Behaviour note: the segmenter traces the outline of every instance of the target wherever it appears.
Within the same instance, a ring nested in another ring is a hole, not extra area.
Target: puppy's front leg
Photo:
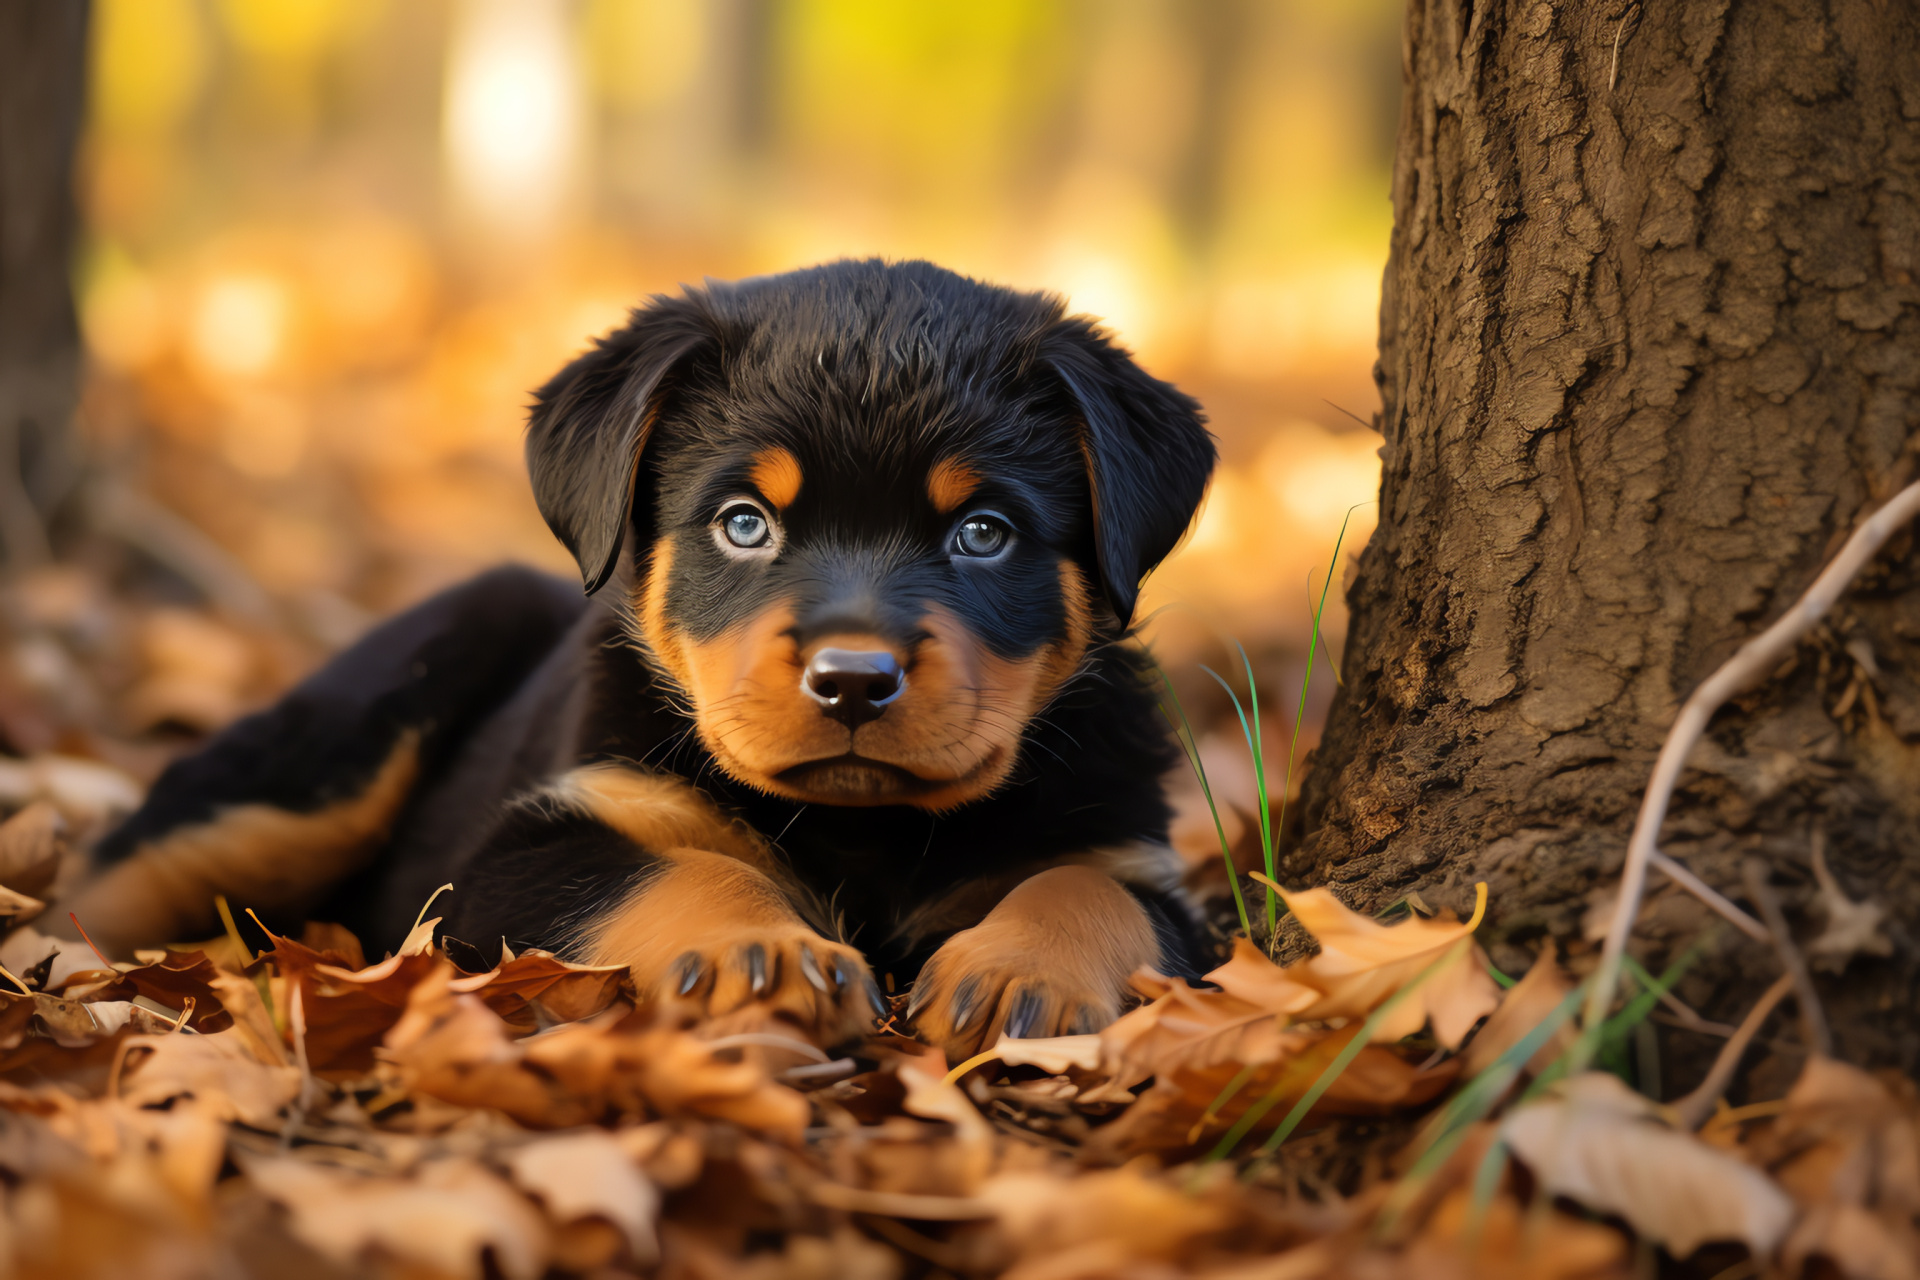
[[[1002,1032],[1018,1038],[1093,1032],[1118,1017],[1130,974],[1140,966],[1163,964],[1160,944],[1148,913],[1134,895],[1104,872],[1073,864],[1044,870],[1017,885],[980,923],[951,936],[926,964],[914,986],[909,1015],[919,1036],[941,1046],[956,1062],[995,1042]]]
[[[590,964],[627,964],[641,993],[702,1002],[710,1012],[721,1015],[758,1000],[815,1030],[825,1045],[849,1039],[868,1029],[887,1009],[862,957],[854,949],[825,939],[802,920],[778,885],[765,873],[729,855],[691,848],[675,848],[658,853],[654,864],[626,898],[587,929],[580,952]]]
[[[827,1045],[861,1033],[886,1008],[859,952],[821,936],[795,906],[801,895],[760,836],[724,814],[681,779],[611,762],[573,770],[510,806],[482,849],[459,877],[446,933],[490,952],[497,942],[542,947],[588,963],[629,965],[640,993],[693,1001],[717,1015],[757,1001],[793,1016]]]

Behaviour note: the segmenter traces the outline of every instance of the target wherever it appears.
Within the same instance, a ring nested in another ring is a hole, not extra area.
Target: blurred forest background
[[[1227,710],[1194,667],[1232,636],[1247,643],[1261,676],[1276,787],[1306,658],[1312,601],[1350,507],[1343,564],[1371,529],[1378,473],[1371,366],[1390,221],[1388,174],[1399,93],[1399,4],[1386,0],[976,0],[962,6],[807,0],[100,0],[92,6],[87,117],[75,176],[83,225],[74,278],[88,372],[77,425],[108,491],[130,495],[181,592],[137,603],[118,670],[133,691],[84,688],[56,645],[12,665],[47,698],[96,700],[120,739],[163,725],[205,730],[262,700],[378,616],[503,558],[574,571],[539,519],[524,479],[520,442],[529,390],[647,293],[855,255],[923,257],[999,283],[1056,290],[1108,323],[1151,369],[1203,399],[1226,458],[1201,521],[1146,596],[1151,631],[1201,722]],[[85,630],[92,579],[51,569],[10,587],[16,639]],[[1237,732],[1204,736],[1219,786],[1252,810],[1252,778]],[[1337,570],[1325,634],[1337,659],[1341,625]],[[1304,747],[1333,687],[1316,675]]]

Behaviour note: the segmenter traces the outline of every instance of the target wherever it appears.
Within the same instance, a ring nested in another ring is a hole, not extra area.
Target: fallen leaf
[[[233,1019],[225,1008],[213,982],[221,972],[203,952],[197,951],[141,953],[152,956],[152,962],[103,974],[103,981],[88,984],[83,992],[69,985],[62,991],[67,997],[91,1000],[131,1000],[141,995],[178,1013],[185,1010],[188,998],[194,1001],[194,1010],[187,1024],[200,1033],[217,1033],[233,1026]]]
[[[0,884],[27,896],[38,896],[51,886],[58,872],[65,846],[64,835],[66,824],[59,811],[51,802],[40,800],[15,813],[0,825]]]
[[[600,1217],[620,1230],[634,1264],[650,1265],[658,1260],[659,1248],[653,1227],[660,1208],[660,1195],[635,1165],[620,1142],[608,1133],[596,1129],[541,1138],[520,1147],[509,1156],[508,1164],[514,1183],[540,1200],[553,1220],[564,1225],[589,1217]]]
[[[1013,1039],[1003,1034],[991,1050],[998,1060],[1006,1066],[1035,1066],[1052,1075],[1062,1075],[1073,1069],[1092,1073],[1100,1068],[1105,1056],[1104,1043],[1101,1036],[1094,1034],[1028,1039]]]
[[[373,1066],[375,1049],[400,1017],[414,988],[431,972],[454,973],[450,963],[434,955],[391,956],[380,964],[355,970],[329,961],[329,952],[319,952],[289,938],[270,934],[275,949],[262,955],[256,963],[271,963],[282,976],[285,986],[300,985],[306,1025],[305,1045],[310,1067],[316,1074],[333,1077],[363,1073]]]
[[[0,806],[17,807],[45,799],[76,825],[96,829],[138,807],[144,789],[123,771],[96,761],[46,753],[23,760],[0,757]]]
[[[1920,1235],[1911,1219],[1876,1213],[1856,1203],[1832,1203],[1815,1206],[1801,1218],[1779,1253],[1786,1274],[1798,1276],[1815,1256],[1828,1259],[1846,1280],[1913,1280],[1920,1275]]]
[[[625,965],[587,966],[568,963],[547,952],[531,949],[485,973],[455,978],[453,990],[475,992],[493,1011],[508,1019],[536,1000],[550,1019],[562,1022],[578,1021],[600,1013],[618,998],[629,971]]]
[[[125,1041],[126,1067],[120,1083],[120,1096],[134,1106],[159,1106],[183,1097],[195,1097],[210,1114],[262,1129],[277,1128],[282,1110],[294,1099],[301,1087],[301,1073],[294,1067],[261,1064],[240,1033],[232,1031],[213,1035],[184,1035],[134,1036]]]
[[[1204,1069],[1223,1062],[1250,1063],[1274,1061],[1287,1051],[1282,1019],[1272,1011],[1223,991],[1211,991],[1168,982],[1156,999],[1127,1013],[1098,1034],[1115,1066],[1116,1082],[1127,1087],[1151,1075],[1178,1069]]]
[[[1503,993],[1499,1004],[1465,1050],[1463,1070],[1469,1077],[1480,1073],[1515,1046],[1554,1012],[1572,990],[1572,984],[1553,957],[1542,955],[1514,986]],[[1530,1059],[1526,1068],[1537,1076],[1573,1043],[1575,1031],[1567,1025],[1546,1042]]]
[[[1207,1147],[1257,1106],[1263,1113],[1248,1131],[1251,1138],[1273,1131],[1359,1032],[1359,1023],[1338,1029],[1296,1028],[1276,1033],[1277,1053],[1263,1062],[1244,1064],[1229,1058],[1203,1066],[1184,1066],[1160,1073],[1145,1092],[1114,1120],[1096,1130],[1086,1146],[1099,1160],[1120,1160],[1143,1152],[1172,1153]],[[1424,1071],[1386,1047],[1366,1045],[1333,1080],[1306,1116],[1310,1119],[1330,1115],[1378,1115],[1423,1104],[1435,1097],[1459,1075],[1458,1063],[1450,1059]]]
[[[36,917],[44,911],[46,905],[40,900],[0,885],[0,930],[9,929]]]
[[[1618,1231],[1553,1210],[1538,1214],[1522,1207],[1509,1196],[1497,1196],[1476,1213],[1470,1188],[1451,1191],[1435,1208],[1425,1227],[1397,1258],[1379,1258],[1379,1272],[1412,1280],[1626,1280],[1631,1274],[1627,1239]]]
[[[378,1254],[429,1270],[436,1275],[481,1278],[487,1257],[507,1280],[535,1280],[544,1269],[549,1252],[549,1233],[537,1210],[499,1178],[471,1160],[454,1158],[426,1162],[409,1178],[382,1177],[351,1173],[293,1158],[250,1157],[240,1163],[254,1186],[288,1211],[294,1237],[332,1261],[357,1272]]]
[[[1319,1000],[1291,1012],[1298,1021],[1364,1018],[1437,961],[1444,961],[1441,969],[1428,975],[1377,1027],[1372,1038],[1379,1044],[1399,1040],[1431,1022],[1436,1040],[1448,1047],[1457,1047],[1474,1024],[1498,1005],[1499,993],[1475,947],[1445,961],[1449,947],[1472,934],[1479,917],[1463,922],[1413,917],[1391,927],[1346,908],[1326,888],[1287,893],[1287,907],[1322,947],[1317,954],[1284,969],[1288,978],[1319,991]]]
[[[1792,1226],[1793,1202],[1767,1175],[1689,1135],[1666,1128],[1653,1119],[1655,1107],[1611,1075],[1590,1071],[1566,1080],[1548,1098],[1512,1112],[1500,1125],[1501,1138],[1551,1195],[1564,1195],[1600,1212],[1619,1214],[1643,1237],[1666,1246],[1676,1257],[1685,1258],[1709,1241],[1742,1241],[1758,1256],[1768,1256]]]
[[[726,1062],[705,1042],[676,1027],[648,1024],[645,1015],[629,1015],[618,1023],[569,1023],[537,1036],[515,1041],[505,1023],[475,996],[452,991],[453,969],[444,962],[415,987],[405,1012],[387,1036],[381,1055],[400,1070],[411,1088],[457,1105],[495,1108],[527,1124],[543,1127],[571,1127],[615,1116],[696,1115],[730,1122],[797,1143],[810,1110],[804,1096],[773,1081],[762,1066],[752,1061]]]

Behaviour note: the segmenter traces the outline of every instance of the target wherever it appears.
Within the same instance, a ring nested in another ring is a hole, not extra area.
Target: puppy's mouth
[[[850,752],[789,767],[771,776],[782,788],[795,795],[841,805],[870,806],[923,802],[940,795],[966,789],[976,777],[999,770],[1001,752],[996,749],[961,776],[926,779],[898,765]]]

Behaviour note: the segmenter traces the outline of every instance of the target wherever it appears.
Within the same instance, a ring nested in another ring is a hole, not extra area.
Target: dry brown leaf
[[[257,963],[271,963],[282,976],[280,1000],[299,984],[306,1025],[305,1046],[312,1071],[326,1077],[364,1073],[374,1065],[374,1050],[401,1015],[415,986],[436,969],[452,975],[452,964],[434,955],[392,956],[380,964],[355,970],[330,961],[351,958],[317,951],[291,939],[271,934],[275,949],[262,955]]]
[[[1772,1167],[1780,1184],[1802,1204],[1849,1203],[1886,1209],[1899,1215],[1920,1215],[1920,1124],[1886,1084],[1854,1066],[1816,1055],[1808,1061],[1770,1132],[1754,1144],[1754,1154]]]
[[[1358,1023],[1336,1030],[1297,1028],[1275,1033],[1281,1050],[1242,1079],[1242,1063],[1230,1058],[1202,1067],[1180,1067],[1158,1074],[1152,1086],[1114,1120],[1095,1130],[1087,1149],[1099,1159],[1118,1160],[1143,1152],[1173,1153],[1211,1145],[1253,1107],[1262,1106],[1265,1113],[1249,1132],[1256,1136],[1273,1130],[1360,1030]],[[1308,1119],[1331,1115],[1377,1115],[1423,1104],[1435,1097],[1458,1076],[1458,1062],[1449,1059],[1423,1071],[1388,1048],[1370,1045],[1362,1049],[1333,1080],[1308,1113]]]
[[[66,824],[59,811],[52,803],[43,800],[32,803],[0,824],[0,884],[23,895],[37,896],[51,886],[59,869],[65,846],[64,835]]]
[[[514,1183],[541,1201],[556,1224],[570,1224],[589,1217],[601,1218],[620,1230],[634,1264],[650,1265],[658,1260],[659,1248],[654,1226],[660,1205],[659,1193],[637,1167],[619,1140],[602,1130],[595,1129],[540,1138],[513,1151],[507,1161]]]
[[[241,1035],[256,1059],[266,1065],[281,1066],[290,1062],[286,1046],[269,1013],[253,980],[225,970],[218,970],[208,982],[234,1021],[234,1033]]]
[[[1528,1035],[1561,1005],[1572,989],[1572,984],[1553,957],[1542,955],[1514,987],[1504,992],[1499,1004],[1463,1054],[1465,1075],[1471,1076],[1479,1074]],[[1542,1045],[1526,1065],[1537,1076],[1572,1044],[1575,1033],[1568,1025]]]
[[[39,916],[45,910],[45,904],[40,900],[0,885],[0,930],[9,929]]]
[[[896,1280],[902,1272],[899,1255],[851,1227],[842,1226],[825,1238],[798,1234],[787,1237],[782,1248],[741,1256],[722,1250],[687,1230],[664,1231],[670,1273],[692,1280]]]
[[[1004,1273],[1006,1280],[1075,1280],[1086,1277],[1183,1275],[1195,1256],[1231,1232],[1239,1252],[1272,1253],[1302,1239],[1293,1222],[1265,1211],[1272,1202],[1240,1185],[1230,1169],[1222,1165],[1196,1185],[1157,1176],[1138,1164],[1064,1177],[1054,1171],[1024,1171],[995,1175],[977,1193],[996,1210],[998,1226],[1016,1260]],[[1179,1262],[1177,1272],[1164,1268]]]
[[[1590,1071],[1564,1081],[1549,1098],[1510,1113],[1500,1127],[1501,1138],[1550,1194],[1566,1196],[1601,1212],[1619,1214],[1640,1234],[1684,1258],[1709,1241],[1742,1241],[1757,1255],[1768,1255],[1790,1229],[1794,1214],[1792,1200],[1765,1174],[1687,1134],[1667,1129],[1652,1118],[1654,1106],[1611,1075]]]
[[[510,1038],[508,1026],[475,996],[453,992],[451,965],[443,965],[416,986],[404,1017],[395,1022],[381,1055],[400,1069],[411,1088],[457,1105],[495,1108],[527,1124],[544,1127],[571,1127],[617,1115],[699,1115],[797,1141],[808,1120],[808,1106],[803,1096],[773,1081],[757,1062],[725,1062],[704,1042],[677,1028],[648,1025],[642,1015],[630,1015],[619,1023],[570,1023],[519,1042]]]
[[[277,1128],[282,1110],[299,1093],[302,1076],[295,1067],[261,1064],[241,1033],[234,1031],[212,1035],[135,1036],[126,1041],[126,1067],[120,1083],[120,1096],[134,1106],[155,1106],[183,1097],[194,1097],[209,1113],[258,1128]]]
[[[411,1178],[370,1177],[291,1158],[250,1158],[241,1161],[253,1185],[288,1211],[294,1237],[340,1266],[356,1269],[380,1254],[443,1276],[481,1278],[485,1273],[483,1252],[489,1251],[493,1265],[509,1280],[535,1280],[544,1269],[550,1250],[549,1231],[537,1210],[499,1178],[471,1160],[445,1159],[424,1163]]]
[[[1169,982],[1158,997],[1126,1014],[1099,1033],[1120,1084],[1129,1086],[1148,1076],[1176,1069],[1203,1069],[1223,1062],[1254,1063],[1277,1060],[1288,1050],[1282,1020],[1271,1011],[1225,992],[1209,991]]]
[[[1627,1240],[1616,1230],[1554,1211],[1534,1215],[1507,1196],[1497,1196],[1477,1215],[1473,1207],[1471,1189],[1459,1188],[1442,1199],[1422,1231],[1397,1258],[1380,1258],[1368,1274],[1417,1280],[1623,1280],[1632,1275]]]
[[[1287,893],[1288,908],[1321,946],[1319,953],[1284,969],[1286,976],[1321,993],[1317,1001],[1289,1012],[1299,1021],[1365,1017],[1471,934],[1479,919],[1462,922],[1413,917],[1391,927],[1346,908],[1326,888]],[[1471,947],[1432,973],[1378,1025],[1372,1039],[1379,1044],[1400,1040],[1431,1021],[1435,1038],[1448,1047],[1457,1047],[1478,1020],[1494,1011],[1500,995],[1476,949]]]
[[[308,921],[303,925],[300,943],[321,955],[320,962],[351,970],[367,968],[363,947],[358,937],[343,925],[328,922]]]
[[[46,753],[25,760],[0,758],[0,806],[19,807],[41,799],[52,803],[62,815],[80,827],[96,829],[138,807],[144,789],[124,771],[93,760]]]
[[[1093,1072],[1100,1068],[1105,1058],[1105,1047],[1101,1036],[1094,1034],[1028,1039],[1013,1039],[1003,1034],[991,1050],[998,1061],[1007,1066],[1035,1066],[1052,1075],[1064,1075],[1070,1070]]]
[[[1920,1234],[1911,1220],[1874,1212],[1858,1204],[1830,1203],[1813,1207],[1801,1219],[1781,1249],[1780,1260],[1788,1275],[1800,1275],[1813,1257],[1826,1257],[1846,1280],[1916,1280],[1920,1275]]]
[[[193,1013],[186,1024],[196,1031],[209,1034],[223,1031],[233,1026],[233,1017],[227,1012],[214,983],[221,972],[204,953],[196,950],[180,952],[159,951],[141,954],[151,962],[101,975],[102,980],[86,982],[84,986],[71,981],[62,989],[66,998],[93,1001],[128,1001],[141,996],[178,1013],[185,1010],[188,998],[194,1001]]]
[[[457,978],[452,987],[456,991],[477,993],[486,1004],[502,1017],[511,1019],[529,1004],[536,1001],[553,1021],[568,1022],[581,1020],[602,1012],[618,998],[629,971],[626,966],[586,966],[569,963],[547,952],[531,949],[485,973]]]

